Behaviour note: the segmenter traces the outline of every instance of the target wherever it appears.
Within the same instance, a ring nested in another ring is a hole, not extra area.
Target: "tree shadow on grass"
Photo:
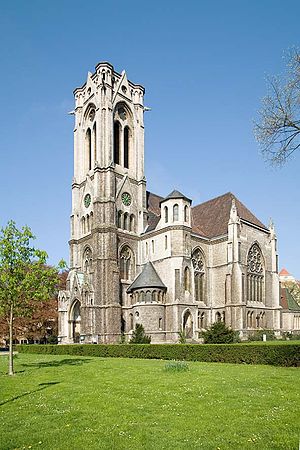
[[[90,359],[77,358],[75,359],[68,358],[66,359],[60,360],[46,361],[26,364],[22,364],[23,367],[32,368],[38,368],[55,367],[59,367],[67,365],[72,365],[70,366],[78,365],[82,365],[91,361]]]
[[[61,382],[48,382],[44,383],[39,383],[38,388],[31,391],[28,391],[24,393],[7,400],[0,402],[0,407],[8,403],[10,403],[21,398],[32,394],[43,390],[49,387],[50,386],[59,384]]]

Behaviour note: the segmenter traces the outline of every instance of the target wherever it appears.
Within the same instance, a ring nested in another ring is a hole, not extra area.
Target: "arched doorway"
[[[72,306],[70,314],[71,336],[72,340],[73,339],[74,343],[78,343],[80,342],[81,324],[81,311],[80,304],[79,300],[75,300],[75,301]]]
[[[186,310],[183,316],[183,330],[185,333],[186,338],[190,339],[191,338],[193,337],[193,321],[192,316],[189,310]]]

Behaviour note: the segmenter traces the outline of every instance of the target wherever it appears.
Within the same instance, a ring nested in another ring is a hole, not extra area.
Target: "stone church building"
[[[144,169],[144,87],[129,81],[125,72],[117,73],[111,64],[104,62],[98,64],[83,86],[75,89],[74,174],[72,185],[72,204],[70,250],[70,271],[67,283],[67,290],[59,293],[59,341],[63,343],[84,342],[110,343],[119,342],[123,334],[128,341],[136,323],[142,323],[153,343],[178,342],[178,332],[183,329],[190,340],[197,341],[201,331],[216,321],[222,321],[240,333],[241,338],[260,328],[280,330],[279,280],[277,270],[276,238],[273,225],[268,228],[256,218],[236,196],[229,192],[198,205],[176,189],[165,198],[147,191]]]

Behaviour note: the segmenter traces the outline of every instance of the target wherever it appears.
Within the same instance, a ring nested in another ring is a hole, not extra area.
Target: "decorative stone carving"
[[[195,272],[204,272],[204,263],[202,254],[200,250],[198,249],[197,249],[193,252],[192,257],[192,261],[193,267]]]
[[[255,243],[251,248],[248,255],[247,265],[248,267],[248,273],[261,274],[263,273],[262,258],[261,252],[259,246]]]

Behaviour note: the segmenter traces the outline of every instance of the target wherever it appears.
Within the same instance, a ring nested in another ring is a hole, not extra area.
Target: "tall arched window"
[[[120,125],[118,121],[115,121],[114,124],[114,163],[116,164],[120,164],[120,129],[121,129]]]
[[[168,208],[166,205],[164,208],[164,218],[166,224],[168,221]]]
[[[178,221],[179,219],[179,208],[178,204],[175,204],[173,207],[173,221]]]
[[[128,246],[124,246],[121,251],[119,265],[120,263],[120,278],[126,280],[128,280],[132,278],[132,263],[133,265],[132,257],[132,253],[129,247]]]
[[[92,166],[92,150],[91,131],[89,127],[86,133],[86,152],[87,164],[88,170],[91,170]]]
[[[184,221],[187,222],[188,222],[189,218],[189,212],[187,204],[184,208]]]
[[[96,127],[96,123],[94,123],[93,130],[93,140],[94,156],[94,162],[98,161],[97,160],[97,142]]]
[[[184,285],[185,291],[191,292],[190,291],[190,271],[188,267],[186,267],[184,271]]]
[[[193,252],[192,257],[192,262],[194,273],[194,284],[195,300],[198,301],[205,302],[205,269],[204,258],[200,250],[201,249],[197,249]]]
[[[264,300],[264,276],[263,259],[261,251],[259,246],[255,242],[252,246],[249,251],[247,259],[247,297],[248,301],[263,302]]]
[[[198,311],[198,329],[203,329],[205,325],[205,313],[200,311]]]
[[[93,265],[92,252],[90,248],[88,247],[84,250],[83,257],[83,264],[82,264],[84,275],[85,281],[89,283],[92,283],[92,273]]]
[[[129,128],[127,125],[124,129],[124,166],[125,168],[129,168],[129,145],[130,133]]]
[[[129,232],[129,216],[127,212],[125,213],[124,214],[124,230],[128,230]]]
[[[135,218],[133,214],[131,214],[130,217],[130,231],[133,232],[135,231]]]
[[[118,211],[117,224],[118,228],[123,228],[123,215],[122,211]]]

